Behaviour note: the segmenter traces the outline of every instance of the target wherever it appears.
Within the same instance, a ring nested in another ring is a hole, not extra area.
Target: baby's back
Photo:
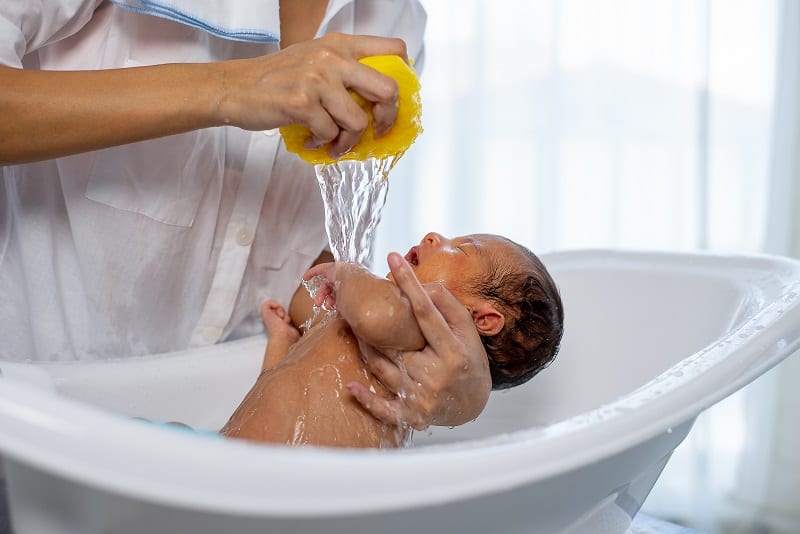
[[[303,444],[342,447],[396,447],[402,443],[403,437],[394,426],[385,425],[373,417],[360,406],[347,388],[348,382],[357,381],[372,387],[379,394],[387,396],[387,392],[363,366],[356,339],[347,323],[341,319],[331,319],[314,327],[292,346],[286,358],[276,366],[264,372],[222,431],[223,435],[264,442],[299,445]]]

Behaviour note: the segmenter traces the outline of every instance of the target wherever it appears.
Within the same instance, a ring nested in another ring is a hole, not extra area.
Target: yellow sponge
[[[364,160],[369,158],[384,159],[391,156],[399,157],[408,149],[422,131],[421,120],[421,102],[419,93],[420,85],[414,69],[400,57],[395,55],[363,57],[360,62],[394,79],[398,85],[398,112],[395,122],[389,131],[381,137],[376,139],[374,133],[371,102],[366,101],[359,95],[351,91],[352,96],[369,115],[370,123],[357,144],[339,159]],[[304,145],[311,136],[310,130],[305,125],[295,124],[280,128],[287,150],[297,154],[306,161],[312,164],[327,164],[335,162],[328,154],[329,144],[316,149],[306,149]]]

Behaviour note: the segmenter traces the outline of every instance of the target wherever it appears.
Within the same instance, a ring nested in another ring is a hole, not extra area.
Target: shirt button
[[[254,236],[254,232],[250,227],[246,226],[240,226],[236,232],[236,237],[235,237],[237,244],[244,246],[248,246],[253,243]]]
[[[279,133],[279,129],[275,128],[276,129],[265,130],[264,129],[263,134],[270,137],[274,136]]]
[[[210,343],[214,343],[219,339],[222,332],[220,328],[212,326],[207,326],[202,328],[200,333],[201,337],[205,342]]]

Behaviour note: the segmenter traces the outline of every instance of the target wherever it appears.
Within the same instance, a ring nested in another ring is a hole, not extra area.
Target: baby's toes
[[[260,308],[262,320],[265,326],[276,325],[283,323],[287,317],[285,311],[281,305],[274,301],[265,301]]]

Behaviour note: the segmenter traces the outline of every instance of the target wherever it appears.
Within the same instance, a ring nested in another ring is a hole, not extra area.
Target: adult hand
[[[394,80],[358,62],[359,58],[375,55],[398,55],[407,60],[406,46],[402,40],[369,36],[356,36],[334,33],[315,40],[297,43],[275,54],[252,59],[228,62],[223,73],[225,90],[218,106],[221,123],[232,124],[248,130],[262,130],[299,122],[309,127],[312,133],[307,148],[317,148],[331,141],[330,155],[336,159],[354,146],[369,123],[369,117],[348,92],[352,89],[373,104],[374,127],[377,135],[385,133],[393,124],[397,114],[397,85]]]
[[[411,303],[414,314],[428,344],[420,351],[406,351],[395,354],[381,354],[374,348],[362,345],[367,367],[387,388],[397,394],[395,399],[384,399],[369,391],[363,384],[352,382],[347,386],[359,402],[376,418],[390,424],[405,423],[420,431],[430,425],[456,426],[475,419],[484,408],[491,390],[491,381],[486,354],[469,311],[442,284],[428,284],[424,287],[420,284],[406,260],[397,253],[391,253],[388,262],[394,279]]]
[[[355,144],[368,124],[368,116],[347,91],[352,89],[373,104],[374,127],[377,135],[385,133],[394,122],[397,112],[397,85],[394,80],[356,61],[362,57],[387,54],[407,57],[405,42],[399,39],[330,34],[317,40],[300,42],[274,54],[249,59],[222,61],[214,63],[174,63],[134,68],[81,71],[56,71],[11,68],[0,65],[0,101],[6,121],[0,121],[0,165],[16,164],[68,155],[215,126],[229,124],[251,130],[267,130],[294,123],[304,124],[312,130],[311,144],[317,147],[332,141],[330,155],[337,158]]]

